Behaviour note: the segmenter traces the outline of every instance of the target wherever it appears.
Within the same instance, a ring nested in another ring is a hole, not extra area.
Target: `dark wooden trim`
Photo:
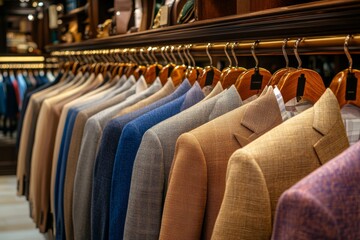
[[[45,47],[47,51],[66,50],[76,50],[131,47],[171,44],[219,42],[232,41],[272,39],[281,39],[287,37],[304,37],[319,36],[342,35],[353,33],[360,33],[360,13],[360,1],[354,0],[347,0],[345,1],[338,0],[334,1],[322,1],[314,3],[291,6],[291,7],[272,9],[254,13],[233,16],[168,27],[129,34],[114,36],[104,39],[93,39],[79,43],[54,45]]]

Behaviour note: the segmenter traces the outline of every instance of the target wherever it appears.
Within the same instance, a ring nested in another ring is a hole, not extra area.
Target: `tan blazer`
[[[272,227],[276,205],[281,194],[297,182],[313,171],[345,150],[349,145],[343,124],[337,99],[329,88],[313,107],[307,110],[270,131],[244,148],[236,151],[232,156],[228,165],[224,198],[215,226],[212,239],[271,239]]]
[[[67,103],[65,99],[69,102],[73,99],[97,87],[102,82],[98,81],[88,81],[78,87],[68,91],[53,98],[45,100],[39,114],[32,155],[31,177],[30,184],[30,199],[32,206],[33,213],[37,216],[37,224],[41,232],[46,232],[48,225],[48,215],[50,212],[50,191],[51,171],[53,151],[57,127],[61,112],[61,106],[60,101],[63,105]]]
[[[234,151],[246,145],[266,132],[276,126],[282,123],[282,119],[278,103],[272,90],[257,99],[213,120],[202,126],[180,136],[177,141],[175,154],[169,178],[169,184],[164,207],[160,233],[160,239],[185,239],[189,240],[194,239],[210,239],[215,221],[220,208],[225,188],[225,178],[227,163],[229,158]]]

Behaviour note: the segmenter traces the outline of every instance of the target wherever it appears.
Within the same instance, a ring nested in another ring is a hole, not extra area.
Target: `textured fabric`
[[[234,151],[246,145],[263,134],[267,131],[280,124],[282,120],[277,101],[272,89],[267,93],[252,101],[209,122],[187,133],[182,134],[177,140],[175,153],[169,176],[168,185],[161,224],[160,239],[210,239],[215,221],[220,208],[225,188],[225,178],[227,163],[229,158]]]
[[[80,154],[85,124],[90,117],[110,107],[118,104],[124,101],[128,97],[135,93],[135,89],[130,87],[135,84],[134,78],[129,78],[123,86],[128,89],[128,90],[98,105],[95,105],[79,112],[74,125],[67,161],[67,169],[74,167],[71,171],[75,171],[75,175],[77,174],[78,178],[75,176],[73,192],[76,194],[76,201],[73,203],[74,207],[77,211],[73,216],[73,224],[77,223],[82,228],[75,228],[74,231],[75,238],[82,239],[78,237],[77,233],[88,235],[85,239],[90,239],[90,214],[91,192],[91,186],[92,170],[92,166],[89,165],[86,157],[80,159]],[[139,84],[144,84],[140,80]],[[87,150],[85,147],[83,151]],[[77,169],[81,169],[78,172]],[[84,230],[88,229],[88,231]]]
[[[27,90],[27,85],[25,80],[22,74],[20,73],[18,73],[16,78],[18,82],[19,86],[20,100],[20,104],[19,109],[21,109],[23,104],[23,101],[25,96],[26,88]]]
[[[197,104],[200,104],[202,102],[206,101],[211,98],[217,95],[224,90],[221,83],[219,81],[207,96],[206,94],[206,97],[201,101],[199,101],[201,102]],[[209,86],[204,86],[207,87]]]
[[[341,113],[343,121],[347,134],[350,145],[352,145],[358,141],[360,140],[360,108],[353,105],[344,105],[341,110]]]
[[[151,127],[160,122],[184,110],[200,101],[205,97],[198,83],[195,83],[193,87],[184,95],[179,98],[145,114],[127,124],[124,128],[120,139],[115,158],[111,184],[110,207],[107,211],[110,211],[110,239],[122,239],[125,222],[132,171],[133,165],[137,151],[140,145],[143,134]],[[99,189],[107,178],[111,177],[103,175],[101,170],[101,166],[96,166],[94,173],[94,190],[98,185]],[[99,195],[93,190],[93,199],[99,199]]]
[[[341,154],[297,183],[281,195],[276,210],[273,239],[299,239],[303,240],[318,239],[360,239],[359,223],[360,209],[360,184],[360,143],[356,143]]]
[[[272,225],[277,202],[283,192],[307,175],[345,150],[349,145],[341,118],[339,106],[336,98],[329,88],[313,107],[287,121],[265,134],[242,149],[237,150],[231,157],[227,169],[225,194],[213,233],[212,239],[270,239],[272,232]]]
[[[82,189],[85,185],[89,186],[86,189],[88,194],[91,190],[92,175],[97,152],[101,138],[103,130],[107,122],[111,120],[116,114],[125,108],[134,104],[152,95],[161,88],[161,81],[155,81],[147,90],[134,94],[121,103],[104,110],[89,118],[85,125],[84,132],[81,144],[81,148],[78,160],[77,172],[82,172],[80,173],[83,177],[82,181],[84,185],[79,185]],[[101,219],[100,221],[101,215],[91,216],[91,222],[96,221],[100,222],[93,225],[91,225],[92,233],[96,232],[98,234],[97,229],[101,229],[101,224],[105,224]],[[142,85],[146,88],[146,83],[144,79],[139,79],[135,86],[134,85],[135,89],[142,89],[138,87]],[[92,201],[90,195],[86,201]],[[92,238],[97,239],[97,236]],[[105,204],[102,201],[101,204]]]
[[[39,115],[32,155],[31,176],[30,187],[30,194],[32,190],[33,192],[30,196],[34,197],[30,199],[34,204],[34,209],[37,213],[37,216],[40,216],[38,225],[41,232],[45,232],[49,226],[48,227],[48,222],[50,210],[50,193],[51,171],[53,151],[54,144],[57,126],[60,117],[62,105],[66,104],[66,101],[70,101],[95,88],[102,82],[98,81],[93,81],[91,82],[86,82],[78,87],[63,93],[50,99],[46,99],[43,103]]]
[[[25,113],[24,120],[27,123],[23,125],[22,132],[19,144],[18,158],[17,171],[17,179],[18,183],[17,194],[20,195],[25,195],[28,200],[29,196],[30,178],[31,161],[32,151],[36,128],[36,125],[42,102],[45,99],[67,87],[70,85],[69,80],[73,78],[72,74],[64,75],[64,80],[59,83],[55,85],[33,94],[29,101],[29,105]]]
[[[235,87],[233,85],[231,88],[211,98],[206,101],[202,101],[194,106],[160,123],[146,131],[142,139],[135,161],[132,175],[130,192],[124,232],[124,239],[159,239],[162,210],[165,199],[168,178],[171,164],[174,156],[176,140],[181,134],[191,130],[213,119],[242,105],[241,99]],[[215,87],[212,91],[217,91]]]
[[[76,118],[71,136],[71,140],[74,138],[78,144],[73,145],[73,141],[71,141],[68,152],[68,158],[70,157],[76,159],[79,155],[79,151],[81,143],[81,139],[83,134],[84,124],[85,126],[86,121],[90,115],[109,107],[120,102],[124,100],[129,96],[135,93],[135,88],[132,86],[136,83],[134,80],[130,80],[126,83],[122,87],[123,92],[112,99],[98,105],[94,104],[92,109],[86,109],[79,112],[76,116]],[[54,199],[54,213],[56,221],[56,234],[57,238],[65,238],[65,232],[63,218],[63,212],[57,213],[57,208],[63,206],[63,199],[58,197],[58,191],[55,191],[56,187],[55,188],[56,179],[57,178],[53,177],[54,187],[54,194],[52,195]],[[57,165],[53,166],[53,171],[56,175]],[[74,154],[74,148],[76,153]],[[58,230],[57,228],[60,227]]]

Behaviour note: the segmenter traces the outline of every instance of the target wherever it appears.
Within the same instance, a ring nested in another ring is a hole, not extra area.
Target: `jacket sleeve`
[[[176,146],[174,159],[169,178],[169,183],[164,208],[160,234],[160,239],[200,239],[205,208],[206,204],[207,186],[207,169],[204,156],[200,145],[196,138],[191,133],[185,133],[179,137]]]
[[[124,239],[158,239],[160,230],[162,212],[164,189],[164,174],[163,151],[161,143],[155,133],[150,130],[148,130],[144,135],[134,163],[130,191],[128,207],[126,217],[124,233]]]
[[[337,228],[336,222],[331,213],[319,200],[305,191],[295,190],[289,190],[284,192],[279,201],[276,212],[274,228],[272,239],[280,240],[283,239],[297,239],[301,240],[322,239],[338,239],[337,236],[338,229]]]
[[[213,232],[212,239],[270,239],[271,235],[271,212],[270,201],[265,179],[259,166],[253,157],[243,149],[239,149],[231,157],[227,169],[226,186],[223,200],[215,225]]]

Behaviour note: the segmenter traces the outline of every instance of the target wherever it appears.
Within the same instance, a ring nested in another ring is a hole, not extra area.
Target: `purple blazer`
[[[280,239],[360,239],[360,142],[358,142],[338,156],[306,177],[282,194],[277,206],[273,234],[272,238],[277,240]]]

